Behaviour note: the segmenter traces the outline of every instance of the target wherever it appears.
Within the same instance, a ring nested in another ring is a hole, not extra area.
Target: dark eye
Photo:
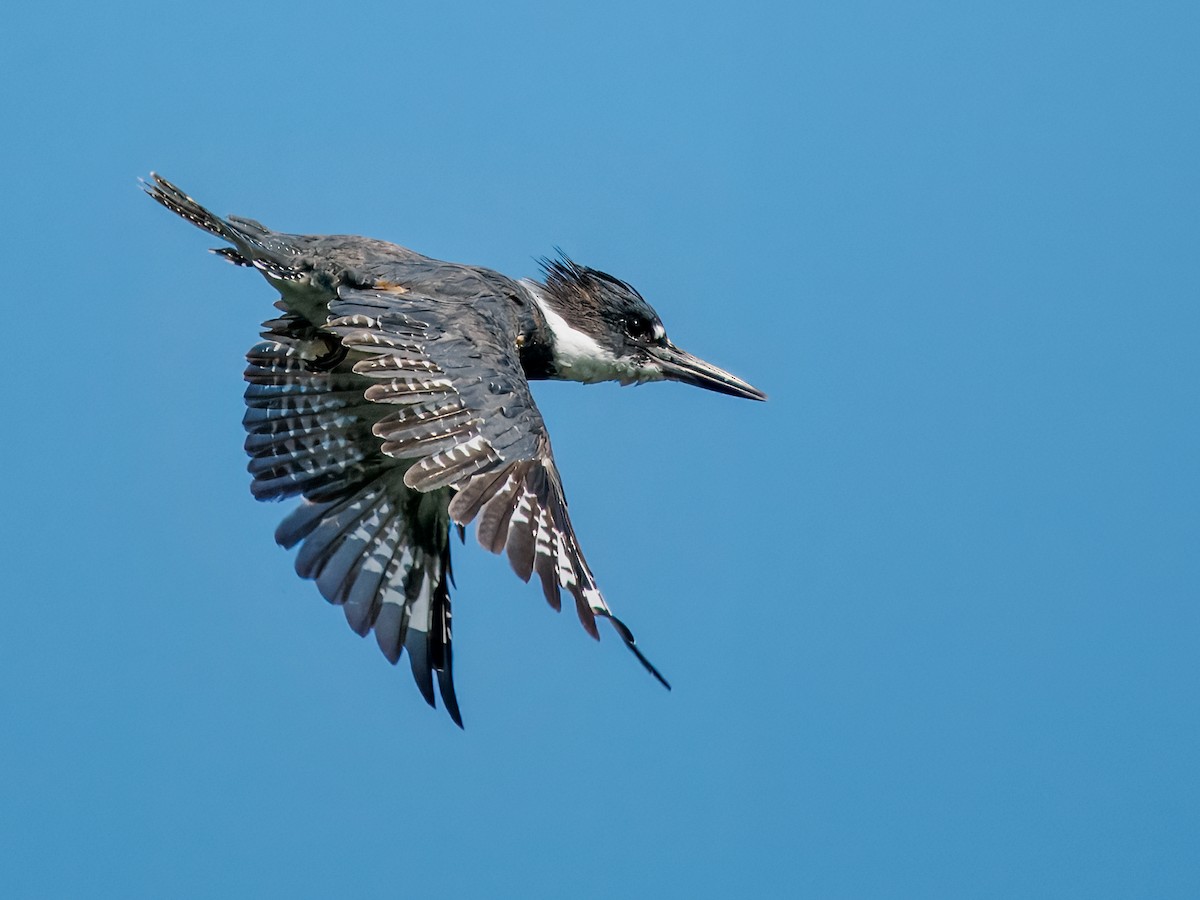
[[[637,314],[629,315],[625,320],[625,329],[626,333],[630,338],[638,340],[652,340],[654,333],[654,327],[652,322],[645,317]]]

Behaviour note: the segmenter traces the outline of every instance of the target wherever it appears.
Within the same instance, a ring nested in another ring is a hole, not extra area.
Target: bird
[[[261,324],[261,339],[247,353],[244,425],[252,494],[258,500],[300,499],[275,530],[277,544],[296,551],[295,570],[333,604],[341,606],[351,629],[363,637],[373,632],[381,652],[394,666],[405,653],[424,701],[436,709],[435,680],[446,712],[461,729],[463,721],[453,681],[450,530],[463,539],[470,523],[485,550],[506,555],[515,574],[528,583],[536,574],[547,602],[558,611],[566,593],[587,633],[598,640],[597,619],[606,619],[648,672],[669,689],[669,683],[639,648],[629,628],[611,611],[579,546],[545,424],[531,394],[530,382],[548,379],[629,384],[670,380],[745,399],[766,400],[763,391],[672,344],[657,313],[629,283],[558,254],[541,260],[542,279],[513,279],[485,267],[439,261],[390,242],[349,235],[301,235],[276,232],[249,218],[214,214],[153,171],[140,187],[163,207],[225,242],[213,252],[232,264],[257,270],[278,293],[277,314]]]

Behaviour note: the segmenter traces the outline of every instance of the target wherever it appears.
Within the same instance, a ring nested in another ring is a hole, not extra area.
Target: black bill
[[[767,395],[735,376],[667,342],[665,346],[653,346],[648,348],[651,355],[661,366],[661,371],[666,379],[682,382],[717,392],[743,398],[763,401],[767,399]]]

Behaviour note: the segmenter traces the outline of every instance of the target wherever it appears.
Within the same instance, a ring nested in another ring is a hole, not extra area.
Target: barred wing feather
[[[667,682],[638,649],[628,628],[612,614],[579,547],[568,513],[565,495],[544,424],[522,372],[515,345],[514,327],[500,297],[469,306],[407,290],[401,300],[391,291],[342,287],[330,307],[331,318],[324,329],[339,336],[346,349],[366,355],[353,364],[354,372],[375,382],[364,393],[370,401],[395,408],[377,420],[373,429],[385,453],[398,459],[416,459],[404,475],[404,484],[419,491],[454,490],[448,509],[450,519],[461,526],[476,520],[478,541],[492,553],[506,553],[516,574],[528,582],[536,572],[548,603],[560,609],[562,589],[572,596],[582,626],[597,639],[596,616],[611,620],[621,637],[647,669],[666,686]]]
[[[384,454],[371,431],[383,409],[363,396],[371,382],[351,370],[340,343],[297,317],[286,316],[265,324],[264,340],[248,353],[245,427],[253,494],[260,499],[280,499],[300,494],[304,501],[278,527],[275,539],[287,549],[300,545],[294,565],[300,577],[314,580],[326,600],[342,607],[351,628],[362,636],[373,630],[381,651],[394,665],[406,651],[418,686],[429,705],[435,705],[434,678],[445,706],[455,723],[462,724],[453,684],[449,592],[448,492],[422,493],[405,485],[397,462]]]

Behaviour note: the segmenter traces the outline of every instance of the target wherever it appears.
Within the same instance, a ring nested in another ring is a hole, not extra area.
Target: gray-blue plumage
[[[670,378],[746,398],[766,399],[756,388],[674,347],[653,310],[627,283],[564,258],[545,262],[546,282],[516,281],[488,269],[437,261],[389,243],[353,236],[311,236],[276,233],[249,219],[216,216],[155,174],[145,190],[160,204],[231,244],[215,251],[234,264],[257,268],[279,292],[282,314],[263,323],[263,340],[247,353],[245,429],[253,496],[262,500],[300,496],[302,504],[281,522],[275,539],[286,548],[298,547],[295,571],[315,583],[326,600],[342,606],[351,629],[363,635],[373,630],[382,652],[394,664],[407,652],[418,688],[434,706],[435,684],[452,719],[462,725],[452,674],[449,528],[475,522],[480,543],[494,553],[507,553],[515,573],[528,582],[536,573],[548,602],[558,609],[565,591],[587,632],[598,637],[596,618],[606,618],[647,669],[667,685],[637,647],[628,628],[613,616],[577,543],[547,432],[529,389],[529,379],[616,380],[627,383]]]

